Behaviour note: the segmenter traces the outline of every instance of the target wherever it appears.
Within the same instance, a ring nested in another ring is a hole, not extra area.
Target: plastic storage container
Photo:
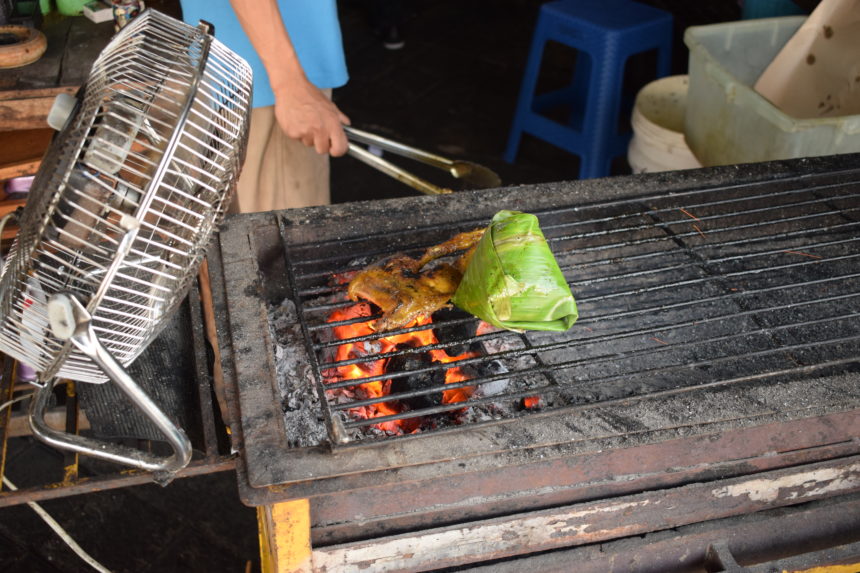
[[[633,135],[628,148],[628,161],[634,173],[666,171],[701,167],[700,163],[690,150],[685,140],[684,129],[686,100],[688,88],[688,75],[677,75],[662,78],[651,82],[642,88],[637,95],[631,119]]]
[[[83,14],[83,6],[91,0],[56,0],[56,4],[58,12],[63,15],[78,16]]]
[[[782,112],[752,88],[759,76],[803,22],[804,16],[751,20],[687,28],[684,39],[690,51],[689,78],[685,120],[686,141],[696,156],[705,166],[741,163],[855,152],[860,151],[860,115],[813,119],[796,119]]]

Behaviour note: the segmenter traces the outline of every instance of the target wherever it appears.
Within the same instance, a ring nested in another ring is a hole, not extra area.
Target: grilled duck
[[[357,274],[349,283],[347,294],[351,300],[367,300],[381,309],[383,316],[374,324],[376,331],[386,331],[407,326],[421,316],[428,316],[447,305],[451,297],[457,289],[470,257],[485,230],[481,228],[473,231],[461,233],[446,241],[428,248],[420,258],[416,259],[402,254],[398,254],[370,266]],[[428,264],[440,258],[461,253],[452,263],[440,262],[425,270]]]

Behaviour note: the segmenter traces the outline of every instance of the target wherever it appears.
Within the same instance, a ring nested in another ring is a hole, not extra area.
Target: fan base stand
[[[190,441],[183,430],[175,425],[139,386],[98,340],[91,325],[91,316],[76,297],[58,293],[48,301],[48,314],[52,330],[57,338],[71,341],[73,345],[96,363],[108,377],[159,430],[173,450],[173,454],[169,456],[156,456],[147,452],[109,442],[68,433],[51,428],[45,421],[45,414],[56,380],[52,379],[36,391],[30,414],[30,426],[36,438],[54,447],[153,472],[155,481],[164,485],[170,482],[177,471],[185,467],[191,459],[192,449]]]

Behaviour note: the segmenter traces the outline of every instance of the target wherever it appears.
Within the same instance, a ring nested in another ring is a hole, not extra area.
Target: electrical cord
[[[111,573],[111,571],[98,562],[92,557],[81,547],[74,540],[62,527],[59,523],[55,520],[36,502],[26,502],[66,544],[85,562],[95,570],[101,573]],[[0,412],[15,403],[31,396],[32,392],[7,401],[0,406]],[[2,478],[2,483],[12,491],[17,491],[17,487],[4,475]],[[0,224],[0,229],[2,229],[2,224]]]
[[[0,405],[0,412],[1,412],[8,407],[31,396],[33,393],[27,393],[10,400]]]
[[[63,529],[61,525],[48,514],[40,505],[35,502],[26,502],[76,554],[84,561],[94,569],[102,573],[111,573],[110,570],[102,565],[92,557],[72,539],[72,537]],[[3,476],[3,484],[11,490],[16,492],[17,488],[6,476]]]
[[[85,562],[95,570],[101,573],[112,573],[105,567],[92,557],[81,547],[74,540],[62,527],[59,523],[55,520],[36,502],[26,502],[64,542]],[[0,412],[20,401],[30,397],[31,393],[28,393],[7,401],[0,406]],[[9,220],[17,215],[15,212],[11,212],[0,218],[0,237]],[[12,491],[19,489],[4,475],[1,482]],[[0,252],[0,270],[2,270],[4,262],[2,254]]]

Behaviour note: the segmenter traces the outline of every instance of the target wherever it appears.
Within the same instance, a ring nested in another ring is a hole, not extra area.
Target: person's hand
[[[281,128],[288,137],[301,141],[309,147],[313,147],[320,154],[329,154],[336,157],[344,155],[348,149],[348,141],[342,126],[351,124],[349,118],[317,87],[306,80],[292,82],[289,86],[275,90],[275,116]]]
[[[287,136],[315,149],[318,153],[339,156],[348,152],[348,142],[342,124],[350,124],[349,118],[339,110],[321,90],[308,81],[283,21],[279,5],[275,0],[229,0],[244,30],[264,65],[275,97],[275,116],[280,127]]]

